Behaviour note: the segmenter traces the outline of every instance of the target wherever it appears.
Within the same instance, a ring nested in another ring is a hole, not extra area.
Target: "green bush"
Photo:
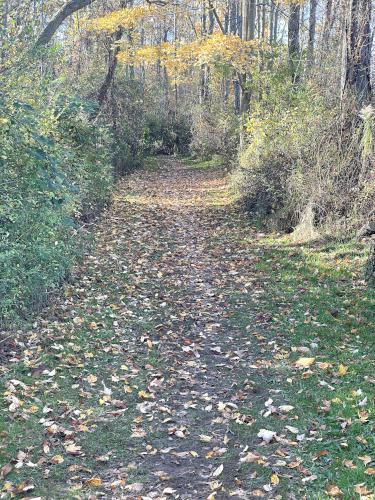
[[[179,154],[188,154],[191,136],[190,127],[184,117],[173,117],[172,115],[167,117],[152,115],[147,115],[144,130],[144,149],[147,155],[151,155],[166,154],[164,155]]]
[[[95,110],[92,104],[76,99],[58,98],[54,101],[50,95],[48,101],[31,104],[3,97],[0,104],[0,323],[5,324],[21,318],[27,318],[30,312],[44,302],[53,289],[66,277],[80,252],[81,239],[78,221],[94,216],[107,202],[112,183],[111,164],[108,155],[111,139],[105,127],[94,123],[91,119]]]

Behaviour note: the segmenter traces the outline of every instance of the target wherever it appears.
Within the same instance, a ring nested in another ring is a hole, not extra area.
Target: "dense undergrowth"
[[[17,318],[24,318],[47,299],[53,288],[65,278],[79,254],[82,241],[80,228],[82,220],[88,220],[97,214],[107,203],[113,180],[110,155],[112,140],[110,132],[104,123],[91,121],[96,112],[95,103],[59,93],[56,97],[50,92],[45,92],[42,96],[34,94],[27,97],[3,93],[1,101],[1,127],[0,131],[1,167],[1,251],[0,272],[1,276],[0,315],[1,323],[6,323]]]

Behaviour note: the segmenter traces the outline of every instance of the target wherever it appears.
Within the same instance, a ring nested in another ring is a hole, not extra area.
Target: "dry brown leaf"
[[[326,492],[328,496],[333,497],[340,497],[342,496],[342,492],[338,486],[334,485],[331,485],[327,487]]]

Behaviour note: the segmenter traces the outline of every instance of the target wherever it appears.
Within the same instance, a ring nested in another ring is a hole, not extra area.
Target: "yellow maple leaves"
[[[87,22],[87,29],[93,31],[105,31],[111,33],[115,32],[120,28],[129,28],[131,29],[138,25],[142,20],[155,14],[157,8],[151,5],[141,6],[143,5],[130,8],[121,9]]]
[[[140,64],[153,65],[158,64],[165,67],[172,78],[181,78],[189,69],[207,64],[215,66],[221,66],[225,65],[231,67],[237,71],[244,71],[250,67],[256,60],[259,54],[261,47],[261,43],[257,41],[245,41],[236,35],[229,34],[225,35],[219,32],[217,32],[209,36],[190,42],[177,44],[169,42],[165,42],[155,45],[148,45],[139,47],[135,47],[128,44],[124,44],[118,56],[118,60],[125,64]]]

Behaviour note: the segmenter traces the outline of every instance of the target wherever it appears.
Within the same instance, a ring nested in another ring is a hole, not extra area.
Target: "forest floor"
[[[38,317],[28,331],[13,332],[15,340],[3,357],[2,373],[3,395],[0,423],[1,498],[102,498],[147,499],[178,498],[195,500],[265,498],[284,499],[319,498],[373,498],[374,472],[374,344],[374,294],[367,290],[359,270],[364,258],[363,249],[346,244],[328,243],[296,245],[284,238],[272,238],[259,232],[252,221],[236,208],[226,172],[209,163],[185,162],[164,158],[151,161],[145,170],[134,173],[120,183],[113,203],[94,228],[96,243],[54,304]]]

